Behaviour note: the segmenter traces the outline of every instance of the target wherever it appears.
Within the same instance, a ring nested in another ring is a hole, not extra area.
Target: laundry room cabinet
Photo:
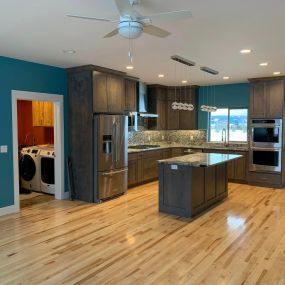
[[[54,125],[54,106],[52,102],[34,101],[32,103],[33,127],[53,127]]]

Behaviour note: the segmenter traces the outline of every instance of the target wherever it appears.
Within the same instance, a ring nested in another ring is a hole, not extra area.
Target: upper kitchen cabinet
[[[284,79],[276,78],[265,78],[263,79],[250,79],[251,85],[250,110],[250,118],[283,118],[284,94]]]
[[[166,129],[169,130],[178,130],[180,129],[180,125],[179,118],[180,117],[179,110],[174,110],[172,107],[172,103],[175,101],[180,101],[180,91],[175,88],[168,88],[167,91],[167,120]]]
[[[33,101],[32,104],[33,125],[33,126],[48,127],[53,127],[54,125],[54,107],[52,102]]]
[[[147,89],[148,97],[148,104],[149,112],[151,113],[158,114],[158,118],[149,118],[148,121],[148,125],[149,129],[165,130],[166,128],[166,120],[167,122],[166,113],[166,109],[167,103],[166,99],[167,95],[167,90],[165,86],[155,85],[149,85]]]
[[[123,113],[125,108],[125,91],[124,78],[121,76],[97,71],[93,71],[93,113]]]
[[[167,130],[192,130],[197,129],[197,109],[198,105],[197,98],[198,100],[197,91],[198,90],[197,86],[188,86],[184,87],[174,87],[168,88],[167,105]],[[193,104],[195,109],[193,111],[177,110],[172,110],[172,102],[177,101],[184,103],[189,103]]]
[[[136,112],[137,110],[137,84],[138,84],[137,80],[126,78],[125,81],[125,110],[127,111]]]

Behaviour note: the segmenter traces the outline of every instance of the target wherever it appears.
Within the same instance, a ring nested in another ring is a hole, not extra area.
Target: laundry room
[[[20,207],[22,208],[54,199],[55,190],[54,153],[54,106],[53,102],[37,101],[17,100],[18,126],[19,168]]]

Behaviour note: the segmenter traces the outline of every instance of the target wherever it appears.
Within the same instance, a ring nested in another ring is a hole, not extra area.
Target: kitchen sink
[[[127,148],[132,149],[144,149],[157,148],[161,146],[159,145],[137,145],[133,146],[130,146]]]

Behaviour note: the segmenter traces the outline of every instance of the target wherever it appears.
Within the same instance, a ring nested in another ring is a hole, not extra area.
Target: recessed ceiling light
[[[258,64],[263,67],[268,66],[268,63],[266,62],[261,62],[263,63]]]
[[[164,74],[159,74],[158,77],[160,78],[164,78]]]
[[[230,79],[230,77],[228,76],[224,76],[223,79],[226,80]]]
[[[273,72],[273,75],[280,75],[282,73],[278,71],[279,72]]]
[[[74,54],[77,52],[74,50],[63,50],[64,53],[69,54]]]
[[[181,84],[184,84],[189,83],[187,82],[189,81],[185,80],[180,81],[183,83]]]
[[[242,54],[248,54],[252,52],[252,50],[250,49],[243,49],[239,52]]]
[[[129,65],[125,67],[127,68],[125,69],[132,70],[134,69],[134,66],[130,65]]]

